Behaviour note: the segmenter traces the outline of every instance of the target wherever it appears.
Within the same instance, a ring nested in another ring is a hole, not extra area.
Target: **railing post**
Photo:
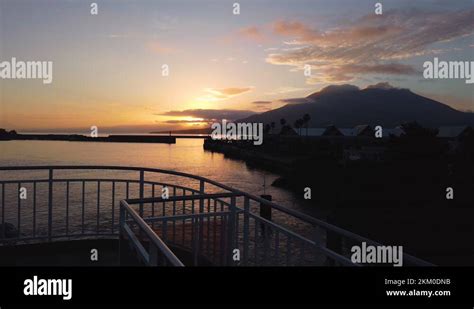
[[[5,215],[5,183],[2,183],[2,203],[2,222],[1,220],[2,226],[2,230],[0,234],[1,237],[0,238],[6,238],[6,234]],[[36,212],[34,212],[34,217],[36,214]],[[33,230],[33,234],[35,232],[34,228]]]
[[[247,266],[248,262],[249,242],[249,205],[249,199],[246,195],[244,201],[244,221],[243,234],[244,232],[243,238],[244,244],[243,261],[244,266]]]
[[[197,253],[198,255],[203,245],[203,241],[204,233],[203,235],[204,229],[203,227],[204,223],[204,217],[201,215],[199,219],[199,239],[197,249]],[[199,214],[203,214],[204,212],[204,200],[202,197],[199,202]],[[202,180],[200,180],[200,194],[204,195],[205,193],[205,182]]]
[[[52,216],[53,196],[53,170],[51,167],[49,170],[49,179],[48,184],[49,182],[48,197],[48,240],[51,241],[52,235]]]
[[[120,202],[119,209],[119,265],[124,265],[125,263],[125,259],[126,247],[124,235],[123,236],[124,231],[124,227],[126,218],[125,209],[122,204],[122,202]]]
[[[144,197],[144,171],[142,168],[140,171],[140,199],[143,199]],[[140,218],[141,217],[143,217],[143,202],[140,202],[139,209]]]
[[[20,194],[21,186],[21,182],[18,183],[17,194],[17,205],[18,207],[17,212],[18,210],[17,217],[17,237],[20,238],[21,236],[21,198]]]
[[[199,190],[201,195],[205,194],[205,184],[203,180],[200,180],[200,188]],[[199,204],[199,212],[202,213],[203,213],[204,209],[204,200],[205,199],[201,198]]]
[[[227,265],[233,265],[233,251],[235,248],[235,235],[236,213],[236,197],[232,195],[231,199],[230,208],[230,215],[228,229],[229,227],[228,236],[228,248]]]
[[[260,203],[260,217],[261,217],[270,221],[272,221],[272,206],[265,203]],[[263,237],[264,235],[264,240],[266,240],[266,231],[268,228],[264,222],[260,223],[260,227]],[[272,201],[272,196],[270,195],[261,195],[262,198],[269,201]]]
[[[260,216],[270,221],[272,220],[272,206],[264,203],[260,203]],[[272,195],[270,195],[264,194],[266,195],[261,195],[262,198],[269,201],[272,201]]]
[[[197,221],[199,220],[196,218],[192,218],[192,228],[193,226],[192,233],[195,235],[193,239],[193,247],[194,247],[192,251],[193,251],[193,266],[198,266],[199,256],[199,238],[198,234],[200,233],[200,229]]]

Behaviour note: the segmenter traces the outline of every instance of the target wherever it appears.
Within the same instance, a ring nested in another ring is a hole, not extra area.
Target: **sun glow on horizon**
[[[212,121],[223,119],[243,119],[251,113],[262,113],[298,101],[328,85],[349,84],[361,87],[385,81],[396,87],[407,88],[460,110],[474,110],[472,86],[446,80],[420,82],[419,68],[435,53],[441,58],[472,59],[474,31],[470,26],[474,7],[469,1],[441,4],[434,0],[417,3],[392,2],[384,13],[389,18],[374,18],[366,11],[368,0],[332,2],[276,0],[256,1],[242,18],[228,18],[229,1],[166,1],[149,1],[141,0],[114,2],[99,19],[79,14],[84,4],[73,1],[56,1],[57,11],[32,1],[0,1],[2,15],[0,39],[2,43],[0,63],[15,56],[18,60],[45,60],[53,62],[53,83],[47,86],[32,80],[0,80],[0,127],[22,131],[33,129],[46,131],[79,128],[86,130],[92,126],[141,130],[176,130],[208,125]],[[350,13],[354,20],[347,24],[345,14]],[[437,27],[444,24],[442,41]],[[164,75],[163,67],[166,63],[169,75]],[[305,75],[306,64],[311,70],[310,75]]]

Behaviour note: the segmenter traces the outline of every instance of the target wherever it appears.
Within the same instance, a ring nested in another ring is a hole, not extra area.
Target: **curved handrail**
[[[178,266],[182,267],[184,265],[161,239],[157,235],[145,221],[123,200],[122,200],[120,204],[128,213],[133,219],[136,224],[138,224],[139,228],[144,231],[146,235],[151,241],[163,254],[168,261],[174,266]]]
[[[140,180],[120,178],[55,178],[50,181],[57,182],[84,182],[82,181],[89,182],[115,182],[117,183],[126,182],[138,184],[140,183]],[[165,186],[169,187],[173,187],[180,190],[184,190],[197,193],[200,191],[190,187],[186,187],[174,184],[166,183],[157,181],[145,180],[144,179],[143,183],[151,185]],[[20,180],[23,183],[29,183],[33,182],[42,183],[46,183],[51,180],[45,178],[41,179]],[[0,180],[0,184],[7,184],[18,183],[18,180]]]
[[[232,192],[269,206],[282,212],[290,215],[315,226],[319,226],[331,231],[361,242],[365,242],[375,246],[381,246],[381,244],[372,240],[329,223],[305,214],[285,207],[262,198],[229,186],[225,185],[213,180],[200,176],[177,171],[154,168],[130,166],[125,166],[103,165],[99,166],[95,165],[40,165],[38,166],[0,166],[0,170],[82,170],[86,169],[95,170],[110,170],[129,171],[148,172],[173,175],[178,176],[185,177],[201,181],[206,182],[215,186]],[[404,253],[404,258],[409,261],[421,266],[436,266],[433,264],[422,260],[408,254]]]

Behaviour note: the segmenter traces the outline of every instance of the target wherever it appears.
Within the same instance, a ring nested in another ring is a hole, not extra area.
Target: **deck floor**
[[[89,239],[87,240],[58,241],[47,243],[7,246],[0,247],[0,266],[119,266],[119,244],[118,240],[108,239]],[[98,249],[98,261],[91,261],[91,249]]]

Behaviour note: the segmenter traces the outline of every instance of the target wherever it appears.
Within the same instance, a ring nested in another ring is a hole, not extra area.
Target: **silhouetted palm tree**
[[[270,126],[271,124],[271,131],[273,134],[273,131],[275,127],[275,122],[271,122]]]
[[[297,130],[298,128],[298,132],[301,136],[301,128],[303,124],[303,120],[301,119],[297,119],[294,124],[294,126]]]
[[[311,119],[311,118],[309,114],[305,114],[303,117],[303,123],[306,129],[306,137],[308,134],[308,126],[309,122]]]
[[[268,134],[269,133],[271,129],[271,125],[269,124],[265,124],[264,131],[264,133]]]
[[[281,117],[280,122],[281,126],[283,127],[286,123],[286,119],[282,118]]]

